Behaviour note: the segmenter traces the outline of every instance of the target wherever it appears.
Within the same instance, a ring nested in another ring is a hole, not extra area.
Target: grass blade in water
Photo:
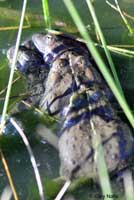
[[[47,29],[51,29],[51,22],[50,18],[49,9],[48,0],[42,0],[42,4],[44,17],[45,23]]]
[[[73,5],[71,0],[68,0],[67,2],[64,0],[65,4],[69,11],[78,29],[85,41],[87,45],[87,46],[96,62],[101,72],[105,79],[112,91],[120,105],[129,121],[133,128],[134,126],[134,117],[127,103],[118,89],[118,88],[114,82],[114,80],[108,70],[106,65],[102,59],[100,55],[94,45],[92,40],[87,31],[78,13]]]
[[[22,30],[25,14],[27,2],[27,0],[24,0],[23,3],[22,13],[21,16],[19,28],[16,42],[14,55],[13,60],[11,67],[10,77],[9,78],[7,90],[4,106],[1,119],[0,130],[0,136],[2,133],[5,122],[6,114],[9,101],[9,99],[11,91],[12,83],[14,74],[15,66],[17,58],[17,55],[19,47],[21,36]]]
[[[73,4],[71,0],[66,1],[64,0],[63,0],[65,4],[77,27],[79,31],[87,43],[89,50],[91,50],[90,44],[92,44],[93,47],[91,48],[95,48],[91,42],[90,37],[88,37],[88,34],[84,25],[80,18],[78,13]],[[110,187],[109,177],[105,161],[103,158],[104,158],[104,155],[101,156],[102,160],[96,158],[96,162],[97,166],[99,169],[98,171],[100,179],[100,183],[102,188],[103,193],[106,197],[106,194],[112,194],[111,185]],[[94,131],[93,133],[95,140],[96,138],[97,146],[100,145],[102,150],[103,148],[101,142],[97,136],[96,129],[95,131],[94,122],[93,124],[91,120],[90,124],[91,123],[92,130]],[[100,148],[98,148],[97,147],[96,152],[100,156],[103,152],[100,151]],[[105,187],[105,182],[107,183],[107,187]],[[106,173],[104,173],[102,175],[102,171]],[[103,162],[103,165],[100,164]],[[91,53],[93,54],[92,50]],[[103,170],[102,168],[103,166]],[[89,108],[90,110],[90,107]]]
[[[95,13],[95,11],[92,5],[92,2],[90,0],[86,0],[88,6],[92,17],[95,25],[95,27],[98,33],[101,40],[101,42],[103,46],[106,56],[108,60],[109,64],[111,68],[111,70],[113,74],[113,76],[118,87],[118,88],[122,94],[123,95],[122,87],[121,86],[120,82],[118,78],[118,75],[117,75],[115,67],[110,53],[109,54],[109,50],[108,50],[106,42],[100,27],[97,17]]]
[[[41,200],[45,200],[43,188],[39,172],[36,162],[33,152],[29,143],[23,131],[15,121],[13,118],[10,118],[10,121],[12,124],[16,129],[20,135],[23,141],[26,146],[28,152],[30,156],[30,158],[34,171],[38,187],[40,198]]]

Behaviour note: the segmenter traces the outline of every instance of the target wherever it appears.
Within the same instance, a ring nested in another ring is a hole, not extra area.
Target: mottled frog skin
[[[42,111],[46,111],[51,115],[57,116],[61,121],[61,125],[59,141],[59,154],[61,162],[60,175],[64,176],[68,179],[74,177],[86,176],[95,179],[97,178],[97,169],[95,161],[94,135],[94,132],[91,123],[93,124],[96,134],[100,136],[104,151],[104,155],[107,166],[109,172],[117,172],[128,165],[128,161],[133,150],[133,139],[130,130],[124,122],[117,115],[115,108],[112,103],[112,97],[111,92],[97,69],[95,63],[85,45],[70,36],[49,34],[34,34],[31,40],[24,42],[20,47],[16,67],[27,79],[29,92],[32,94],[28,99],[33,105],[38,105]],[[13,55],[14,49],[13,47],[8,50],[8,58],[11,64]]]

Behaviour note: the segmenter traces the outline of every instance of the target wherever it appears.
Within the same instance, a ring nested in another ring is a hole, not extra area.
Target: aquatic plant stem
[[[122,176],[124,184],[125,195],[127,200],[133,200],[134,198],[134,182],[132,173],[131,169],[127,169],[123,174],[123,178]]]
[[[93,119],[91,119],[90,122],[91,129],[93,134],[92,133],[93,137],[93,146],[95,150],[95,154],[94,158],[96,163],[97,168],[100,180],[100,185],[101,183],[103,193],[104,195],[108,194],[112,194],[112,193],[109,177],[106,163],[105,161],[103,148],[100,135],[96,132],[99,130],[96,130],[95,124]],[[89,104],[88,108],[89,106],[89,110],[91,113],[92,109],[92,108]],[[87,95],[88,97],[88,94]]]
[[[12,124],[16,129],[20,135],[24,143],[25,144],[30,157],[31,162],[33,167],[36,179],[39,192],[40,198],[41,200],[45,200],[43,188],[39,172],[36,162],[33,152],[28,140],[25,135],[23,131],[16,122],[13,118],[10,118],[10,121]]]
[[[102,190],[103,193],[106,197],[106,194],[112,194],[112,191],[110,183],[109,178],[108,172],[106,164],[104,157],[103,148],[101,143],[101,139],[97,133],[97,131],[93,120],[91,118],[90,123],[91,128],[93,135],[93,146],[95,150],[95,152],[94,157],[96,166],[97,166],[99,178],[100,179],[100,183]],[[78,13],[71,0],[66,1],[64,0],[63,0],[75,23],[79,31],[85,40],[86,40],[88,48],[89,48],[90,51],[89,44],[90,42],[91,44],[90,37],[88,37],[88,33],[87,33],[84,25],[80,18]],[[89,105],[88,107],[90,112],[92,110],[91,106]],[[88,96],[88,91],[87,93],[87,98]],[[93,43],[92,44],[93,46]]]
[[[22,9],[20,22],[17,38],[16,42],[14,55],[13,58],[13,62],[12,62],[10,75],[8,83],[7,91],[4,104],[1,120],[0,129],[0,135],[2,135],[3,130],[5,122],[6,115],[7,111],[7,108],[9,103],[9,99],[11,91],[12,83],[14,74],[15,66],[17,58],[17,54],[19,47],[20,41],[22,30],[25,14],[27,2],[27,0],[25,0],[23,1],[23,5]]]
[[[44,17],[45,23],[47,29],[51,29],[51,23],[49,11],[49,7],[48,0],[42,0],[42,4]]]
[[[6,87],[0,91],[0,96],[7,91],[7,87]],[[17,82],[21,77],[19,76],[11,83],[13,84]]]
[[[11,174],[9,170],[7,162],[3,153],[1,149],[0,150],[0,155],[2,162],[3,165],[8,179],[11,189],[13,194],[14,200],[19,200],[15,187],[12,179]]]
[[[131,36],[133,34],[133,30],[125,17],[122,12],[118,2],[119,1],[115,0],[115,3],[118,10],[122,19],[128,30]]]
[[[54,200],[61,200],[64,195],[69,187],[71,183],[70,179],[69,181],[68,179],[63,186],[58,194]]]
[[[110,7],[119,12],[120,15],[122,19],[130,34],[131,36],[134,32],[130,25],[128,21],[125,17],[125,16],[132,19],[133,21],[133,17],[130,16],[126,13],[122,11],[121,10],[121,9],[117,0],[114,0],[116,5],[115,7],[113,4],[112,4],[107,0],[106,1],[106,2]]]
[[[11,200],[12,196],[12,191],[10,186],[8,184],[4,189],[0,197],[1,200]]]
[[[114,80],[109,72],[109,71],[106,65],[102,59],[93,42],[84,25],[80,17],[71,0],[66,1],[64,0],[63,0],[65,4],[77,27],[80,33],[84,39],[87,45],[87,46],[96,62],[101,72],[105,79],[112,91],[120,105],[128,119],[133,128],[134,128],[134,117],[126,101],[122,96],[122,95],[118,89],[118,88],[115,83]]]
[[[118,77],[117,72],[116,72],[114,64],[108,49],[107,46],[106,42],[100,27],[95,11],[92,4],[91,0],[86,0],[88,7],[94,22],[95,26],[96,29],[98,33],[103,47],[108,61],[114,78],[118,88],[122,94],[123,96],[123,91],[119,80]]]

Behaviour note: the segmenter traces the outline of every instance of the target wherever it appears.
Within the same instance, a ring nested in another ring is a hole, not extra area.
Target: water
[[[14,130],[7,131],[7,134],[0,141],[3,147],[3,151],[8,163],[9,168],[11,173],[20,199],[26,199],[31,189],[31,187],[36,186],[34,175],[26,148],[20,138]],[[22,4],[22,1],[14,0],[8,0],[4,1],[0,1],[0,91],[4,89],[7,85],[9,70],[6,55],[7,49],[15,43],[17,31],[16,27],[19,23],[19,16]],[[31,113],[23,113],[15,117],[20,120],[28,137],[36,158],[42,178],[45,179],[46,177],[49,179],[58,177],[59,162],[58,153],[54,148],[47,144],[42,144],[36,134],[36,127],[40,120],[35,114],[32,110]],[[95,1],[95,6],[98,18],[108,44],[133,44],[134,40],[132,36],[130,36],[119,14],[105,3],[105,1]],[[118,55],[113,53],[112,56],[116,66],[124,91],[127,96],[127,99],[133,110],[134,104],[133,98],[134,86],[134,72],[133,63],[134,59]],[[78,32],[61,0],[50,0],[50,11],[53,28],[71,33],[78,34]],[[22,33],[22,41],[33,34],[33,33],[43,31],[45,27],[43,17],[41,5],[41,1],[35,0],[29,0],[28,3],[27,12],[26,16],[28,16],[29,23],[31,27],[24,29]],[[94,39],[96,37],[93,24],[85,2],[81,0],[75,0],[74,2],[78,9],[85,23],[85,25]],[[13,85],[11,97],[12,96],[25,92],[25,81],[23,77]],[[133,0],[120,0],[119,2],[122,9],[129,14],[133,14],[133,10],[132,6]],[[0,164],[0,195],[8,182],[7,178],[1,163]],[[93,195],[85,193],[85,198],[79,190],[80,196],[88,200]],[[13,98],[10,102],[9,108],[14,107],[15,102],[19,99]],[[4,92],[0,97],[0,110],[2,113],[3,100],[1,99],[5,94]],[[7,27],[7,29],[11,28],[12,25],[12,30],[3,31],[1,27]],[[24,25],[28,26],[26,19]],[[128,21],[133,25],[133,20]],[[18,77],[17,73],[15,73],[15,77]],[[90,192],[92,191],[92,186]]]

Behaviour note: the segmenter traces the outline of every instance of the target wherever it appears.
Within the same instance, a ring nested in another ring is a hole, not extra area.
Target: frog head
[[[51,66],[52,63],[64,53],[69,50],[74,50],[74,49],[78,51],[78,45],[79,43],[75,41],[75,40],[70,37],[70,39],[68,36],[64,35],[57,35],[50,33],[46,34],[40,33],[36,34],[35,33],[32,37],[32,40],[34,44],[40,53],[44,55],[43,56],[45,63],[46,63]],[[79,49],[81,49],[81,45],[79,45]]]
[[[32,40],[34,44],[40,53],[41,52],[43,54],[44,60],[46,63],[50,64],[50,61],[53,62],[53,58],[58,55],[56,54],[61,50],[57,50],[56,51],[57,47],[62,45],[62,41],[58,39],[58,36],[51,34],[45,34],[47,35],[39,33],[38,34],[34,34],[32,37]]]
[[[38,34],[34,34],[32,37],[32,40],[34,44],[39,51],[44,54],[46,54],[52,51],[57,45],[58,37],[52,34],[46,34],[46,35],[42,33],[36,33]]]

